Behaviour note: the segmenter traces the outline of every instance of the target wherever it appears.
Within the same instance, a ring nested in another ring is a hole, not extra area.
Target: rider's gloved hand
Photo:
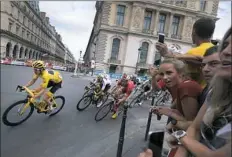
[[[32,93],[36,93],[36,90],[31,90]]]

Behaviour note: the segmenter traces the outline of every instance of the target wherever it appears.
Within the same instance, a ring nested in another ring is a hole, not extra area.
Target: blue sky
[[[79,53],[81,50],[85,52],[93,25],[93,22],[95,14],[95,1],[65,1],[40,1],[40,11],[44,11],[50,19],[51,24],[56,27],[57,32],[62,35],[63,42],[70,50],[74,55],[77,60],[79,57]],[[227,29],[231,26],[231,1],[222,1],[219,3],[218,16],[219,19],[216,24],[216,29],[214,35],[214,40],[215,38],[219,39],[222,38]]]

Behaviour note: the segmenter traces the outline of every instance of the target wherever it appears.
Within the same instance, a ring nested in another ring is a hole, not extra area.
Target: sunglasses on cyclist
[[[35,68],[33,69],[36,71],[41,71],[41,69]]]

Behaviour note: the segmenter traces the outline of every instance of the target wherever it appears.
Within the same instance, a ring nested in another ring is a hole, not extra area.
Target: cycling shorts
[[[52,82],[54,81],[49,81],[47,88],[48,88],[52,87],[51,88],[49,91],[54,94],[58,89],[62,87],[61,84],[62,86],[62,81],[58,83]]]

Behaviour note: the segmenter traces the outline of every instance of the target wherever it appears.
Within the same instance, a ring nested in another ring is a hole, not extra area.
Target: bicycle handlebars
[[[30,95],[28,96],[34,97],[34,93],[28,88],[27,87],[18,85],[16,89],[17,92],[18,88],[20,92],[24,91],[24,90]]]
[[[24,90],[23,86],[18,85],[16,89],[17,92],[18,88],[20,92],[24,91],[25,89]]]
[[[107,93],[112,97],[113,97],[114,100],[118,100],[119,99],[115,97],[114,94],[110,93]]]

